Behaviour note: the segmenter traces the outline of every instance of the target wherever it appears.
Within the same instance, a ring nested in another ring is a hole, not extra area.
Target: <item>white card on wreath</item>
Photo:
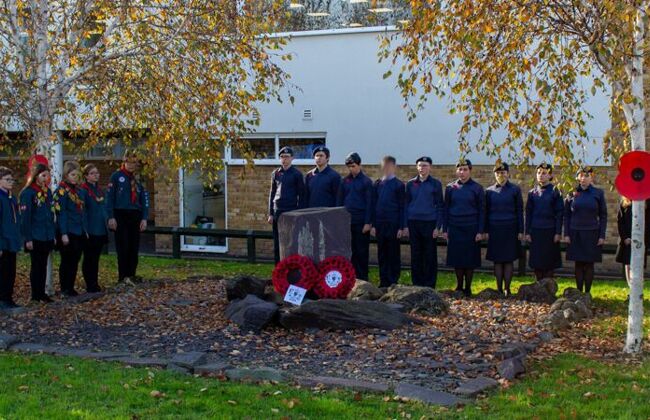
[[[299,287],[294,285],[290,285],[284,297],[284,301],[296,305],[301,305],[302,301],[303,301],[307,291],[307,289]]]

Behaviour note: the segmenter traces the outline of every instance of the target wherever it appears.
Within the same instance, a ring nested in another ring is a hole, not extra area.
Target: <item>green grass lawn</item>
[[[527,375],[508,389],[497,391],[477,403],[460,409],[448,410],[415,403],[386,402],[383,395],[357,394],[344,391],[317,392],[280,385],[247,385],[224,382],[213,379],[190,377],[163,371],[129,368],[115,364],[46,356],[26,356],[0,353],[0,369],[3,379],[0,389],[0,418],[127,418],[132,419],[155,418],[334,418],[338,419],[385,418],[602,418],[650,419],[650,360],[646,357],[642,364],[607,364],[571,354],[565,354],[534,365]],[[269,277],[273,268],[270,264],[251,264],[210,260],[177,260],[155,257],[142,257],[138,271],[145,279],[168,278],[182,280],[189,276],[250,274]],[[595,283],[592,292],[596,305],[609,311],[611,315],[598,320],[588,333],[606,335],[623,340],[627,317],[626,303],[627,287],[623,280],[602,280]],[[114,256],[102,256],[101,283],[109,286],[114,283],[116,264]],[[475,278],[474,292],[494,286],[492,275],[478,274]],[[440,273],[438,288],[451,288],[456,284],[451,273]],[[573,285],[572,278],[560,278],[560,290]],[[515,279],[514,288],[533,279],[528,277]],[[650,328],[650,305],[646,303],[646,329]],[[26,270],[27,260],[21,256],[18,270]],[[164,393],[162,398],[151,397],[152,390]],[[409,274],[404,272],[401,282],[410,283]],[[377,269],[371,269],[371,279],[378,279]],[[645,288],[650,293],[650,283]]]

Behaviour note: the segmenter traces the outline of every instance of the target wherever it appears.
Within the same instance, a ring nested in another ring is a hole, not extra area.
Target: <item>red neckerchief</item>
[[[61,181],[59,185],[61,187],[62,187],[67,191],[70,198],[75,204],[78,211],[82,211],[83,209],[83,202],[78,195],[78,193],[75,185],[71,185],[66,183],[65,181]]]
[[[124,164],[123,163],[120,169],[120,170],[125,176],[129,178],[131,187],[131,203],[134,204],[137,202],[137,187],[135,178],[133,173],[129,171],[126,169]]]
[[[97,188],[98,194],[95,194],[95,193],[92,187],[86,182],[84,182],[81,186],[82,189],[86,190],[91,197],[97,202],[98,202],[103,198],[103,194],[101,190],[102,189]]]

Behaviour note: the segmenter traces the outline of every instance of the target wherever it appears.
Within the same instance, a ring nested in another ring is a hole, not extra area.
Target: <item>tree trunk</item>
[[[630,280],[630,286],[628,324],[626,343],[624,351],[630,353],[638,353],[642,351],[643,331],[643,286],[645,243],[644,245],[645,217],[645,201],[632,201],[632,218]],[[644,94],[644,70],[643,66],[645,31],[645,22],[646,14],[645,7],[638,7],[636,21],[634,55],[628,67],[628,72],[631,84],[631,93],[635,101],[625,109],[626,119],[630,129],[632,150],[645,150],[645,124],[646,120]]]

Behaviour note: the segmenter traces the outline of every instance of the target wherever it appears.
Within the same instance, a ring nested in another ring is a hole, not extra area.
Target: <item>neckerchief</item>
[[[84,182],[81,186],[81,188],[88,192],[89,195],[98,203],[104,201],[104,197],[102,192],[101,189],[97,188],[97,195],[94,190],[90,184],[86,182]]]
[[[134,174],[126,169],[124,164],[121,165],[120,171],[129,179],[131,188],[131,193],[130,195],[131,203],[134,204],[137,202],[137,186]]]
[[[83,202],[79,196],[77,190],[76,186],[68,184],[62,180],[59,185],[63,190],[67,192],[69,197],[75,204],[78,211],[83,211]],[[62,195],[62,191],[59,190],[59,195]]]

